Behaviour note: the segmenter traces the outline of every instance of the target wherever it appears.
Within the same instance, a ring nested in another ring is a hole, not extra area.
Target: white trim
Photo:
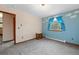
[[[62,40],[53,38],[46,36],[45,35],[46,38],[51,39],[58,41],[65,43],[66,43],[66,40]]]

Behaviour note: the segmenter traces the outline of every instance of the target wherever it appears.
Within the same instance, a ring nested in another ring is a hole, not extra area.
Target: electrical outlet
[[[74,38],[71,39],[74,40]]]

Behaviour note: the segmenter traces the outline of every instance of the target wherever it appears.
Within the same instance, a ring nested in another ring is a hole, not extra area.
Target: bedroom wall
[[[63,41],[64,42],[65,41],[76,44],[79,44],[79,9],[71,11],[68,12],[62,13],[56,15],[52,15],[47,17],[42,18],[42,31],[44,36],[50,39],[59,41]],[[48,20],[51,16],[52,18],[54,16],[64,16],[62,17],[65,24],[65,26],[66,30],[62,32],[58,32],[48,31]]]
[[[41,25],[41,19],[38,17],[32,15],[27,12],[28,11],[25,12],[21,10],[13,9],[8,7],[4,5],[0,5],[0,11],[3,11],[12,13],[16,14],[16,43],[22,42],[28,40],[35,38],[35,33],[40,32],[42,32],[42,25],[41,27],[42,23]]]
[[[38,33],[42,32],[42,31],[41,27],[42,29],[41,19],[39,17],[33,16],[29,14],[23,12],[17,13],[18,14],[16,19],[17,19],[16,23],[17,21],[16,28],[17,28],[16,31],[16,40],[17,38],[16,42],[20,42],[28,40],[35,38],[35,34]],[[20,29],[18,29],[19,26]]]

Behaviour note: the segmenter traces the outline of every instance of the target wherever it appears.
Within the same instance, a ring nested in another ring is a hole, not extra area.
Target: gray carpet
[[[23,43],[18,43],[20,44],[13,45],[13,42],[7,43],[0,45],[0,55],[79,55],[79,48],[74,46],[75,45],[71,45],[63,43],[61,43],[53,40],[45,39],[46,38],[39,40],[33,39],[35,40],[30,40]]]

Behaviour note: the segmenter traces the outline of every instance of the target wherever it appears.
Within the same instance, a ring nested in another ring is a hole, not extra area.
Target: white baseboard
[[[66,43],[66,40],[62,40],[53,38],[46,36],[45,35],[46,38],[58,41],[65,43]]]

